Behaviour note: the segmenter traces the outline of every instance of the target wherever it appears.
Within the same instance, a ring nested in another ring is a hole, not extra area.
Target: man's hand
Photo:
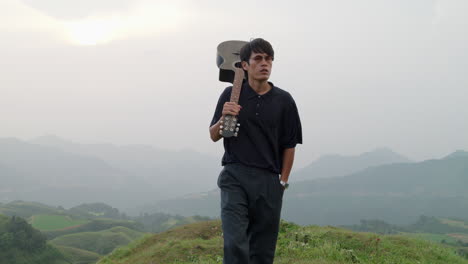
[[[222,117],[220,119],[217,123],[210,127],[209,132],[210,130],[210,137],[214,143],[215,142],[216,142],[222,138],[223,137],[219,134],[221,123],[221,119],[226,115],[228,115],[237,116],[242,108],[241,106],[236,103],[232,102],[226,102],[223,107],[222,113]]]
[[[222,114],[223,116],[228,115],[237,116],[242,108],[241,106],[234,102],[226,102],[223,107]]]

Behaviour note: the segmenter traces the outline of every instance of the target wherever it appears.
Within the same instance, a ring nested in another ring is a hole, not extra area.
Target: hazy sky
[[[167,149],[191,148],[200,152],[216,154],[221,152],[222,146],[209,141],[208,127],[219,95],[227,84],[219,82],[215,60],[217,43],[232,39],[248,40],[255,37],[263,37],[271,42],[276,52],[271,80],[278,86],[290,92],[296,100],[303,123],[304,145],[298,146],[298,165],[301,166],[325,153],[356,154],[385,146],[416,160],[441,157],[457,149],[468,149],[468,15],[468,0],[370,0],[248,1],[226,2],[210,0],[193,1],[185,0],[158,1],[150,0],[0,0],[0,137],[32,138],[46,134],[53,134],[82,143],[105,142],[119,144],[144,143]]]

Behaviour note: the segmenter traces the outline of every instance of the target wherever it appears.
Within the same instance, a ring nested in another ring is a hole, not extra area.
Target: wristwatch
[[[280,184],[282,185],[284,189],[287,189],[289,187],[289,183],[288,183],[284,181],[280,180]]]

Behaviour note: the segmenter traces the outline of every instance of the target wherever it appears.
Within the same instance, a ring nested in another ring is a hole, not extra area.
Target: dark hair
[[[243,46],[240,51],[240,57],[241,61],[246,61],[248,64],[252,52],[259,53],[265,53],[273,58],[274,58],[274,51],[270,43],[267,41],[261,38],[257,38],[252,40],[248,43]]]

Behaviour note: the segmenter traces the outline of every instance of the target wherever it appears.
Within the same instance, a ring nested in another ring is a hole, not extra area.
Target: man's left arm
[[[280,180],[284,182],[288,182],[289,176],[293,165],[295,152],[295,148],[285,148],[283,152],[283,162],[282,167],[281,176]]]

